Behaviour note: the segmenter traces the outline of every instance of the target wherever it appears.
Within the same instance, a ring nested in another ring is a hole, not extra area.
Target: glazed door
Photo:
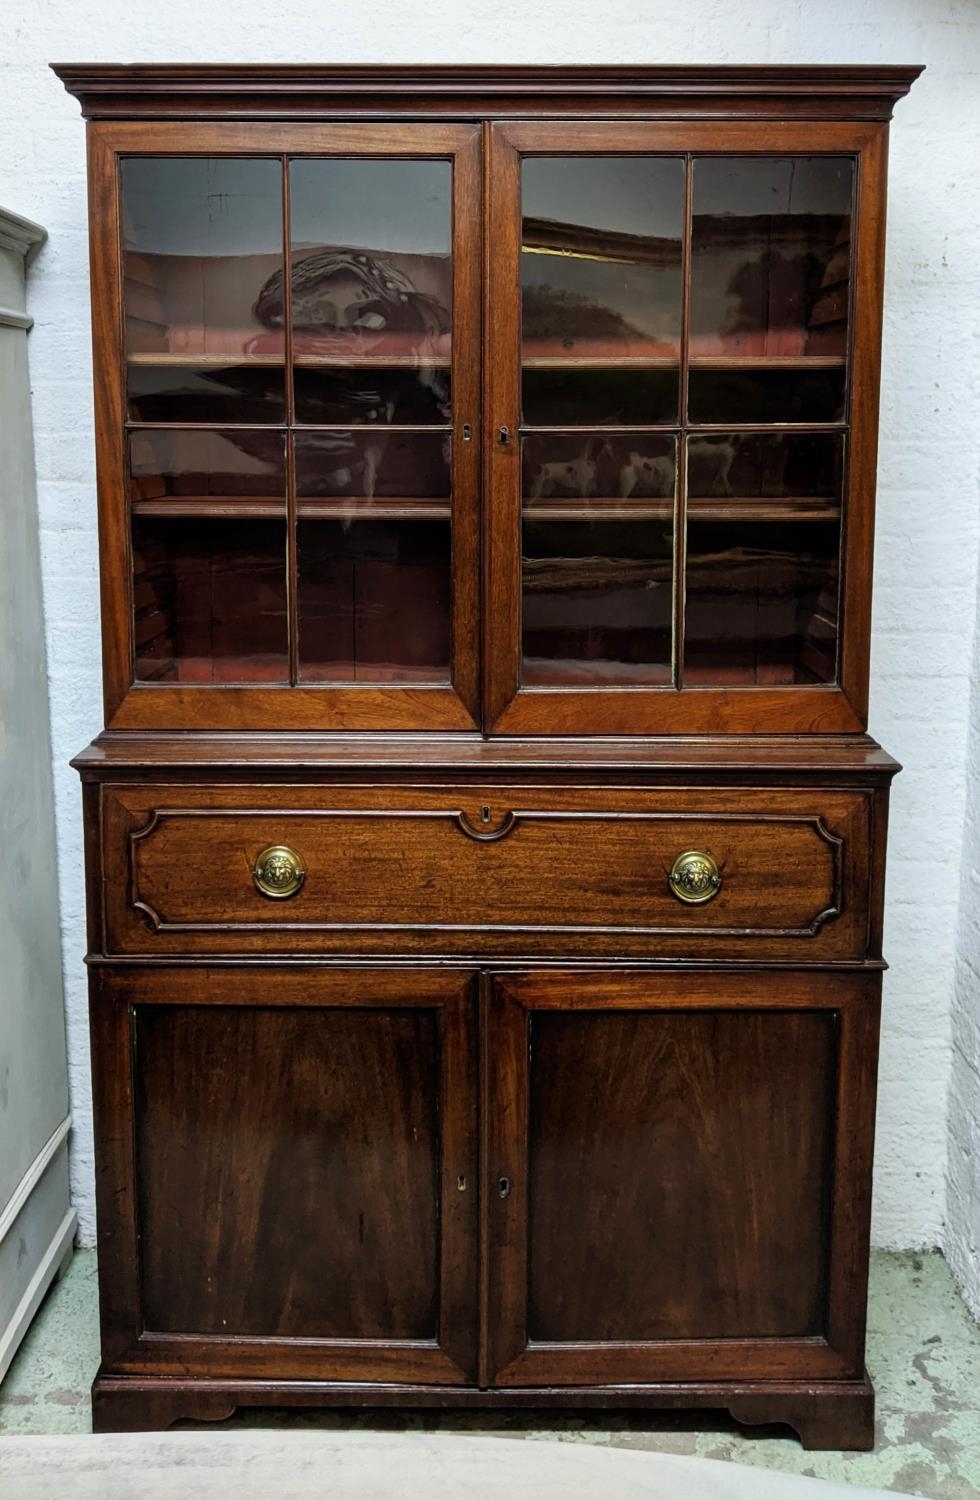
[[[504,975],[493,981],[488,1032],[489,1382],[505,1386],[564,1386],[658,1381],[859,1377],[863,1370],[863,1326],[877,1027],[877,976],[579,973]]]
[[[97,1121],[99,1242],[105,1370],[449,1385],[472,1381],[476,1365],[477,1207],[475,1003],[467,975],[416,971],[213,970],[95,971],[92,990]]]
[[[500,733],[814,732],[858,730],[864,722],[876,415],[883,164],[881,133],[861,126],[649,125],[513,123],[493,127],[490,175],[489,401],[488,721]]]
[[[97,126],[93,136],[93,273],[96,297],[97,409],[102,503],[107,722],[111,728],[465,729],[474,727],[479,698],[477,586],[481,191],[479,133],[473,126],[253,126],[159,124],[148,155],[142,125]]]

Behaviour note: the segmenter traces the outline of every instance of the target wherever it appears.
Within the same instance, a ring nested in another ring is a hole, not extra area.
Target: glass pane
[[[522,306],[524,359],[583,357],[677,360],[679,347],[681,296],[681,251],[684,165],[680,159],[648,157],[545,157],[525,159],[522,174]]]
[[[300,676],[303,682],[446,684],[449,680],[450,640],[450,531],[448,519],[301,520],[298,527],[298,592]]]
[[[716,369],[692,367],[689,376],[689,416],[692,423],[734,423],[757,424],[798,423],[832,423],[841,421],[844,414],[845,368],[808,367],[802,359],[794,368]]]
[[[835,518],[840,512],[844,435],[832,433],[802,434],[714,434],[689,437],[687,467],[688,519],[719,517],[759,520],[779,518]]]
[[[522,557],[523,685],[558,685],[665,684],[671,681],[673,509],[676,480],[675,437],[657,433],[619,438],[541,435],[523,439],[524,511]]]
[[[525,426],[579,427],[582,431],[528,434],[522,440],[523,543],[522,674],[523,685],[665,684],[671,681],[673,512],[676,487],[676,440],[672,433],[603,434],[602,427],[651,427],[677,422],[684,186],[684,163],[680,158],[594,156],[525,159],[522,170],[522,407]]]
[[[813,684],[835,682],[837,653],[839,520],[807,516],[781,520],[699,519],[698,502],[693,502],[687,530],[686,615],[684,678],[686,684]]]
[[[285,517],[284,436],[267,431],[233,431],[141,429],[130,434],[131,499],[134,514],[246,515],[264,512]]]
[[[183,683],[255,683],[288,681],[286,585],[286,530],[285,521],[154,517],[137,516],[133,525],[133,569],[136,675],[138,681],[173,681]]]
[[[289,681],[288,526],[286,443],[293,442],[290,485],[295,489],[299,676],[303,682],[449,682],[450,645],[452,163],[446,160],[304,158],[290,163],[290,281],[284,277],[282,164],[278,159],[128,158],[123,165],[129,416],[143,425],[129,435],[138,679],[189,683]],[[291,316],[293,387],[288,407],[284,366],[287,316]],[[294,421],[304,430],[293,438],[267,429]]]
[[[124,256],[124,299],[131,416],[141,420],[145,398],[180,403],[179,420],[282,420],[284,411],[283,330],[269,329],[258,313],[257,298],[264,282],[282,266],[282,173],[278,160],[257,158],[131,157],[121,161]],[[241,393],[252,409],[247,417],[235,411],[236,365],[250,364]],[[213,409],[216,395],[231,411]]]
[[[152,364],[129,364],[129,415],[135,421],[171,423],[284,423],[285,405],[282,372],[251,360],[248,364],[198,367]]]
[[[300,680],[304,682],[445,684],[449,681],[451,568],[450,533],[451,462],[450,421],[451,227],[452,168],[447,161],[311,159],[291,163],[291,284],[296,420],[332,430],[297,433],[294,448],[298,515],[298,591]],[[272,278],[260,301],[260,315],[282,320],[281,279]]]
[[[294,359],[342,364],[367,358],[373,367],[390,360],[411,365],[449,363],[452,289],[450,259],[452,166],[445,160],[372,160],[311,158],[293,161],[290,167],[291,233],[291,289]],[[261,290],[256,309],[259,319],[272,328],[281,328],[284,316],[281,273],[276,273]],[[355,400],[343,421],[361,420]]]
[[[672,520],[601,520],[572,522],[526,518],[523,524],[522,681],[524,686],[569,685],[587,687],[670,683],[671,677],[672,601]]]
[[[560,368],[525,367],[523,375],[523,402],[524,422],[529,426],[637,426],[672,423],[677,421],[678,381],[676,366],[666,368],[642,368],[616,369],[579,366]]]
[[[345,369],[296,363],[294,370],[296,422],[313,425],[337,425],[358,424],[382,426],[387,424],[418,425],[447,424],[450,418],[450,370],[426,364],[414,369],[378,366]]]
[[[657,513],[671,518],[676,484],[675,437],[658,433],[608,437],[600,434],[539,434],[522,439],[522,482],[526,515],[540,511],[564,510],[580,518],[595,509],[607,515],[611,501],[626,501],[632,510],[640,500],[662,501]]]
[[[441,502],[437,508],[448,517],[451,486],[451,443],[448,435],[412,432],[387,432],[381,429],[368,433],[354,429],[297,433],[295,440],[296,488],[302,510],[302,501],[338,497],[375,501],[429,499]]]
[[[696,159],[693,168],[693,199],[690,358],[719,356],[799,358],[805,356],[842,357],[846,354],[853,161],[846,157],[740,157]]]

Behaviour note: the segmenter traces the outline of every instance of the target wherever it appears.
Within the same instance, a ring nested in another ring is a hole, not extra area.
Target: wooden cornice
[[[885,121],[922,70],[919,66],[871,65],[823,66],[518,66],[230,65],[64,63],[51,65],[87,118],[256,119],[286,120],[384,117],[474,119],[485,117],[602,117],[609,114],[668,119],[792,119]]]

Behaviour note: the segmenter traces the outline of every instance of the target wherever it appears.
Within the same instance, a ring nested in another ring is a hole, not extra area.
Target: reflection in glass
[[[450,255],[452,166],[448,161],[329,158],[305,158],[290,164],[291,246],[291,292],[294,357],[330,359],[388,358],[445,363],[450,355],[451,265]],[[281,271],[264,284],[255,309],[261,322],[272,331],[281,329],[285,316]]]
[[[743,685],[832,683],[836,681],[839,525],[836,519],[824,521],[756,522],[705,521],[689,518],[687,534],[686,613],[684,680],[687,684]]]
[[[135,421],[220,424],[229,423],[282,423],[285,419],[285,395],[284,370],[253,361],[245,364],[193,366],[180,364],[130,363],[128,375],[129,417]]]
[[[613,498],[625,500],[657,499],[672,502],[676,484],[675,438],[671,435],[644,433],[608,437],[600,434],[541,434],[525,437],[522,443],[522,486],[526,509],[544,508],[551,502]]]
[[[286,585],[286,528],[283,520],[174,519],[138,517],[133,523],[133,577],[136,680],[141,681],[174,681],[182,683],[255,683],[288,681]]]
[[[527,157],[522,168],[522,249],[521,262],[523,359],[581,357],[611,359],[659,358],[674,362],[679,353],[684,163],[680,158],[634,157]]]
[[[693,200],[690,357],[722,354],[744,356],[845,356],[846,350],[853,160],[846,157],[722,157],[696,159],[693,166]]]
[[[303,682],[390,683],[445,683],[449,681],[450,637],[450,530],[448,520],[410,520],[335,521],[318,519],[298,523],[298,594],[300,675]]]
[[[214,515],[223,501],[238,515],[245,504],[285,515],[284,438],[280,433],[260,431],[217,431],[193,429],[139,429],[130,434],[131,498],[137,511],[179,509],[186,513],[195,507]]]
[[[843,460],[843,435],[834,433],[785,434],[781,433],[714,433],[689,437],[687,455],[688,515],[692,515],[736,501],[749,501],[749,509],[761,517],[776,507],[802,512],[827,510],[829,503],[840,504]]]
[[[449,436],[438,433],[387,432],[380,428],[369,433],[356,429],[345,431],[305,431],[295,435],[295,473],[297,494],[300,500],[321,497],[343,497],[373,499],[398,498],[438,498],[448,505],[451,484]]]
[[[128,358],[153,363],[163,356],[193,364],[193,359],[229,360],[259,357],[281,362],[283,353],[282,331],[268,332],[256,311],[256,299],[270,275],[282,272],[282,170],[279,160],[259,158],[138,157],[123,158],[121,164],[126,332]]]
[[[349,369],[296,365],[294,372],[296,422],[313,425],[360,424],[381,426],[393,423],[409,425],[446,424],[450,417],[450,369],[424,365],[414,369],[374,367]]]
[[[571,685],[586,687],[669,683],[671,679],[672,605],[672,521],[537,521],[526,517],[523,524],[522,681],[524,686]]]
[[[673,432],[603,433],[604,426],[650,427],[677,421],[685,162],[677,157],[527,157],[522,165],[522,400],[525,425],[580,427],[582,432],[530,433],[522,438],[522,685],[666,684],[671,681],[673,509],[676,486],[676,441]]]

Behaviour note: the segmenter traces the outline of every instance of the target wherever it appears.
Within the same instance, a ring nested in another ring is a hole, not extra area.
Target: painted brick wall
[[[400,0],[333,6],[251,0],[202,7],[197,0],[6,0],[0,25],[0,199],[48,226],[50,238],[30,278],[31,348],[52,713],[73,1110],[76,1122],[72,1179],[84,1235],[92,1235],[92,1161],[85,1010],[83,895],[78,785],[66,762],[100,727],[98,608],[86,262],[83,131],[76,107],[45,68],[48,60],[551,62],[926,62],[929,70],[897,112],[892,148],[872,729],[907,766],[894,791],[886,950],[894,967],[886,982],[874,1237],[883,1246],[934,1245],[943,1241],[960,863],[965,813],[972,640],[977,588],[978,516],[977,441],[980,433],[978,112],[980,13],[970,0],[689,0],[684,6],[632,0],[461,0],[426,5]],[[960,1053],[955,1118],[976,1117],[978,1080]],[[959,1172],[957,1193],[977,1196],[976,1178]],[[970,1008],[964,966],[956,1014]],[[965,921],[962,934],[977,944],[978,932]],[[976,883],[963,891],[975,903]]]
[[[980,1321],[980,630],[975,643],[972,704],[967,757],[967,811],[961,863],[959,944],[952,1010],[952,1047],[949,1101],[946,1254],[975,1315]]]

